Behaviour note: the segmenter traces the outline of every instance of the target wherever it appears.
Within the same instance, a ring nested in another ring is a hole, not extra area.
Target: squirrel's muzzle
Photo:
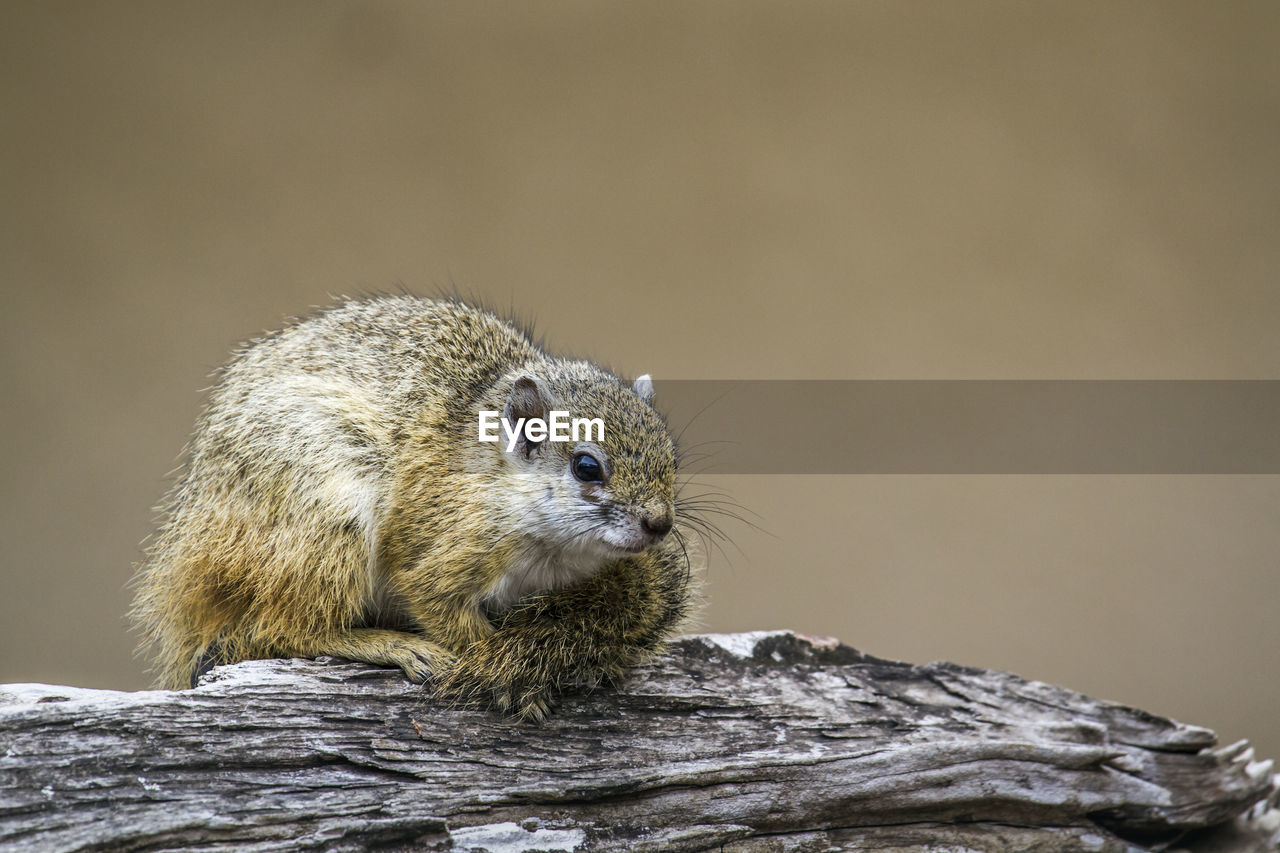
[[[670,511],[659,515],[646,514],[641,517],[641,528],[657,542],[668,534],[673,526],[673,515]]]

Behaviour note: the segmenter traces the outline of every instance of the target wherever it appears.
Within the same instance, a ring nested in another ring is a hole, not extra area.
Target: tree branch
[[[215,669],[196,690],[127,693],[38,685],[0,685],[0,848],[21,850],[210,848],[264,850],[388,848],[452,851],[607,850],[1091,850],[1165,849],[1235,851],[1280,850],[1276,778],[1244,742],[1218,749],[1212,732],[1012,675],[943,663],[915,666],[872,658],[837,642],[778,632],[684,637],[663,657],[637,672],[622,688],[566,699],[546,724],[519,724],[482,710],[442,708],[397,672],[335,661],[256,661]]]

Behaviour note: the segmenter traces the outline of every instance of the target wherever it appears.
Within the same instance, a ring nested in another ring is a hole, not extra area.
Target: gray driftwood
[[[822,850],[1276,850],[1280,827],[1275,778],[1244,743],[1217,749],[1212,732],[1003,673],[938,663],[921,667],[871,658],[837,642],[779,633],[687,637],[621,688],[565,701],[545,725],[516,724],[484,711],[440,708],[393,671],[334,661],[260,661],[215,669],[196,690],[125,693],[36,685],[0,686],[0,850],[224,848],[237,850],[376,849],[456,851],[609,850],[817,851]]]

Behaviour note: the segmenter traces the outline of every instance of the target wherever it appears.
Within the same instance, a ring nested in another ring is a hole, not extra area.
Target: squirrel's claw
[[[535,697],[524,700],[516,715],[523,721],[538,723],[544,722],[553,709],[549,698],[541,697]]]
[[[453,657],[441,647],[426,640],[410,636],[398,638],[396,643],[384,653],[388,661],[401,669],[409,680],[419,684],[426,683],[431,677],[433,673],[451,661]]]

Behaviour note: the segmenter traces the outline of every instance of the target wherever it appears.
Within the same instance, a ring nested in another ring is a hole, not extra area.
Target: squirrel
[[[693,598],[689,538],[676,514],[677,447],[664,419],[652,406],[653,382],[643,375],[632,386],[592,363],[549,356],[512,324],[463,302],[402,295],[350,301],[247,343],[220,372],[187,450],[185,470],[164,501],[160,530],[146,549],[131,614],[155,652],[159,680],[170,688],[188,687],[214,665],[258,658],[331,656],[399,668],[414,682],[429,682],[434,696],[463,703],[487,702],[522,718],[540,720],[563,691],[617,681],[632,667],[655,654],[688,616]],[[553,441],[527,424],[497,442],[479,440],[478,413],[500,411],[508,424],[541,419],[558,410],[602,420],[606,428],[591,441]]]

